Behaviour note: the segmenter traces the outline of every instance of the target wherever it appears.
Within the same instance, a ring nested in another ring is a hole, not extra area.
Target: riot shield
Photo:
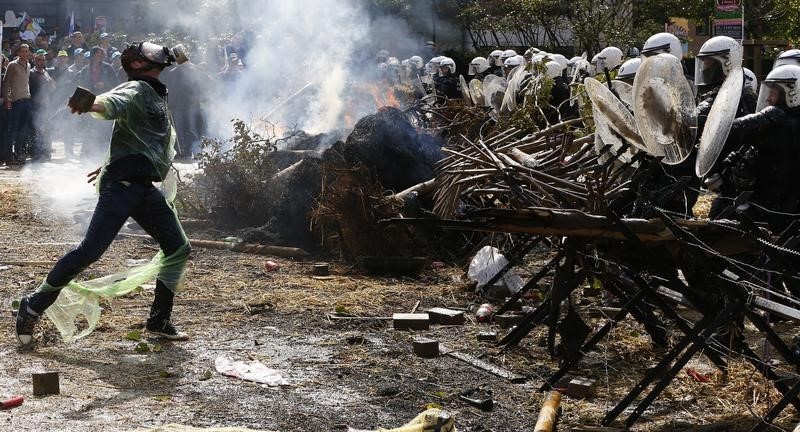
[[[601,113],[594,106],[592,107],[595,129],[595,151],[598,155],[598,160],[604,164],[612,157],[612,154],[618,154],[623,145],[622,139],[613,132],[609,126],[605,116]],[[631,147],[617,158],[624,162],[629,162],[633,155],[633,151]],[[607,145],[610,145],[612,150],[604,152],[600,151]]]
[[[484,79],[483,86],[483,93],[486,106],[491,106],[498,112],[500,111],[506,86],[505,79],[494,75],[489,75]]]
[[[624,104],[625,103],[632,111],[633,105],[633,86],[625,82],[617,80],[611,80],[612,87]]]
[[[727,140],[736,115],[744,84],[744,73],[741,67],[732,70],[721,87],[714,101],[709,113],[701,136],[695,168],[697,176],[701,178],[711,170],[720,155]]]
[[[610,91],[606,85],[593,78],[586,78],[584,84],[588,95],[592,103],[592,107],[604,118],[611,129],[627,141],[634,146],[646,151],[650,151],[643,143],[636,128],[634,117],[621,101]]]
[[[692,90],[684,76],[680,60],[670,54],[660,54],[644,59],[635,77],[633,89],[633,108],[637,126],[649,154],[656,156],[663,156],[662,162],[675,166],[685,160],[691,152],[696,138],[697,118],[695,110],[695,102]]]
[[[473,104],[476,106],[485,106],[485,101],[483,95],[483,84],[479,79],[474,79],[469,82],[468,86],[473,100]]]
[[[459,79],[462,97],[465,106],[473,106],[473,99],[470,92],[470,89],[463,75],[459,75]]]

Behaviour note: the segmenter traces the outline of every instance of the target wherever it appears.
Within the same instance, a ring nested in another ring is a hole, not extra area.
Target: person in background
[[[9,63],[3,81],[3,92],[4,108],[7,112],[6,133],[3,147],[0,151],[0,159],[7,164],[20,163],[25,159],[25,143],[30,140],[33,128],[32,112],[33,108],[29,86],[30,68],[29,60],[30,54],[29,44],[22,44],[17,51],[18,58]]]

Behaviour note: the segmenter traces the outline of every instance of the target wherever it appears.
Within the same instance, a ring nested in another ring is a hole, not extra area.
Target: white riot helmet
[[[790,49],[780,54],[778,58],[775,62],[773,67],[776,68],[787,64],[792,65],[800,65],[800,49]]]
[[[443,68],[448,67],[449,69],[450,74],[455,74],[456,72],[456,65],[453,59],[451,58],[445,57],[440,61],[439,66],[440,70]]]
[[[473,76],[486,71],[490,67],[489,62],[486,58],[482,57],[475,57],[471,62],[469,66],[468,73],[469,76]]]
[[[424,62],[421,56],[413,56],[409,58],[409,63],[414,66],[418,69],[422,69],[424,66]]]
[[[780,106],[784,104],[789,108],[795,108],[800,106],[800,66],[794,65],[783,65],[771,71],[761,85],[757,109],[759,111],[770,105]]]
[[[589,67],[587,67],[587,71],[590,76],[594,76],[598,74],[599,72],[597,65],[600,54],[598,53],[591,59]]]
[[[716,36],[705,42],[696,56],[695,67],[695,82],[696,86],[710,85],[722,83],[732,70],[742,66],[743,49],[740,44],[735,40],[726,36]]]
[[[394,57],[389,57],[386,63],[387,63],[388,66],[392,68],[399,68],[401,64],[400,60],[398,58]]]
[[[546,58],[546,56],[541,54],[535,54],[531,59],[531,63],[534,64],[543,63]]]
[[[618,72],[617,79],[621,80],[630,79],[634,78],[642,62],[642,58],[634,58],[629,60],[622,64]]]
[[[612,71],[619,67],[622,63],[623,54],[620,48],[614,47],[606,47],[597,55],[596,70],[601,72],[605,70]]]
[[[501,59],[503,52],[502,50],[493,50],[489,55],[489,59],[492,64],[492,66],[503,66],[503,63]]]
[[[573,76],[577,70],[579,70],[584,60],[581,56],[576,56],[568,60],[567,67],[567,72],[568,76]]]
[[[505,61],[509,58],[517,56],[517,52],[511,49],[510,49],[503,51],[503,52],[500,58],[502,61],[505,65]]]
[[[564,69],[561,64],[553,60],[551,60],[545,64],[546,72],[545,70],[545,75],[549,78],[553,79],[557,77],[561,76]]]
[[[680,41],[674,34],[664,32],[652,35],[645,43],[641,52],[641,56],[648,57],[663,53],[671,54],[680,60],[683,58],[683,49]]]
[[[519,55],[514,56],[519,59],[521,65],[527,65],[527,62],[524,57],[525,56]]]
[[[562,67],[562,68],[566,68],[568,66],[569,60],[564,56],[560,54],[552,54],[548,56],[554,61],[558,62]]]
[[[515,68],[521,64],[522,64],[519,57],[515,56],[507,58],[504,62],[504,72],[506,76]]]
[[[744,81],[745,85],[750,87],[754,93],[758,93],[758,81],[756,76],[751,70],[747,68],[743,68],[744,76]]]

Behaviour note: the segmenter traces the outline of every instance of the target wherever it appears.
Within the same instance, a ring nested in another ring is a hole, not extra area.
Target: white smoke
[[[312,134],[342,131],[341,118],[343,111],[363,104],[352,100],[354,95],[347,93],[371,79],[376,67],[374,60],[377,49],[387,48],[391,55],[402,59],[417,54],[422,42],[420,38],[411,36],[405,23],[400,19],[384,16],[374,18],[369,15],[362,0],[230,0],[226,1],[184,1],[194,7],[179,7],[177,13],[164,16],[161,4],[151,11],[151,16],[164,19],[159,24],[164,28],[188,34],[199,42],[193,51],[205,50],[205,55],[194,61],[206,59],[213,74],[217,47],[210,36],[230,34],[233,45],[249,45],[245,69],[234,83],[219,82],[215,89],[207,119],[211,135],[223,136],[230,131],[231,118],[261,119],[277,124],[282,128],[298,128]],[[361,116],[369,112],[356,112],[351,114]]]

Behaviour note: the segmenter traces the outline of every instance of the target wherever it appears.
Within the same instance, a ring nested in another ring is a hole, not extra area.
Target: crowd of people
[[[97,95],[103,93],[128,80],[121,65],[121,50],[111,45],[111,34],[100,33],[99,44],[89,47],[82,32],[78,31],[52,45],[48,36],[42,35],[31,41],[19,40],[19,32],[13,32],[10,39],[3,39],[2,89],[4,109],[0,111],[0,165],[21,165],[28,160],[41,161],[51,159],[54,141],[63,142],[65,159],[79,158],[87,160],[96,160],[103,157],[107,140],[112,130],[110,124],[92,122],[85,118],[70,119],[65,103],[78,85]],[[207,88],[209,74],[191,62],[185,52],[177,61],[162,77],[163,81],[176,90],[170,102],[177,123],[180,142],[179,157],[190,158],[197,149],[205,128],[200,109],[206,95],[201,89]],[[231,53],[231,61],[236,67],[226,67],[220,74],[220,80],[228,79],[234,69],[241,70],[242,64],[235,51]]]

